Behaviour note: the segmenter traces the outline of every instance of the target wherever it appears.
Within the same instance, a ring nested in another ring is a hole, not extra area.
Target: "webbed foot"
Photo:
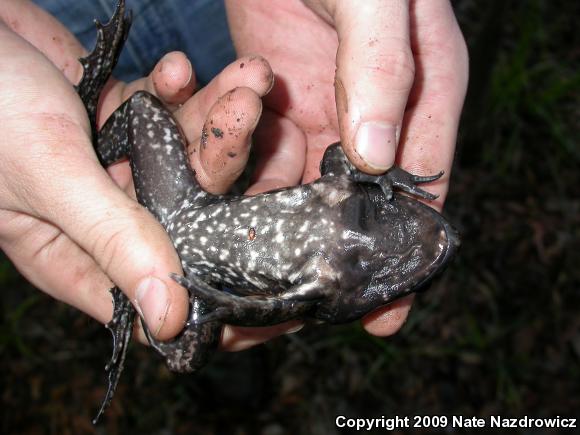
[[[205,302],[214,309],[192,320],[196,323],[201,323],[217,321],[240,326],[262,326],[278,324],[301,316],[311,309],[315,301],[311,301],[292,299],[285,299],[274,296],[239,296],[221,291],[212,287],[195,276],[188,277],[172,274],[171,277],[179,284],[188,289],[191,293]]]
[[[174,339],[166,341],[161,341],[154,337],[141,317],[142,328],[150,344],[164,359],[166,365],[172,371],[180,373],[190,373],[199,369],[205,365],[217,347],[221,334],[222,324],[218,322],[212,322],[213,319],[207,319],[205,323],[197,322],[198,317],[207,311],[206,307],[201,307],[200,301],[196,298],[192,296],[190,299],[190,311],[189,318],[182,331]]]
[[[118,287],[113,287],[110,291],[113,298],[113,315],[111,320],[105,326],[111,332],[113,339],[113,353],[110,360],[105,367],[105,371],[108,375],[108,387],[106,395],[96,416],[93,420],[93,424],[97,423],[104,411],[109,405],[112,399],[123,370],[128,346],[132,333],[134,319],[136,311],[130,301]]]
[[[394,187],[421,198],[429,200],[434,200],[439,196],[429,193],[416,185],[437,180],[445,173],[442,171],[436,175],[426,176],[420,176],[414,175],[396,166],[394,166],[385,173],[381,175],[372,175],[364,173],[359,170],[349,161],[341,147],[340,143],[336,143],[329,146],[325,152],[320,168],[321,175],[348,176],[358,182],[370,183],[379,186],[388,200],[392,199]]]
[[[439,197],[422,189],[416,185],[437,180],[445,173],[442,171],[435,175],[427,176],[420,176],[412,174],[398,167],[394,166],[384,174],[380,175],[372,175],[361,172],[357,170],[353,173],[353,179],[358,182],[364,182],[378,185],[388,200],[391,200],[393,195],[393,186],[399,189],[418,197],[429,200],[434,200]]]
[[[87,110],[94,138],[96,138],[96,117],[98,101],[101,92],[117,62],[131,26],[132,18],[131,12],[125,15],[125,0],[119,0],[118,4],[113,15],[107,24],[103,24],[96,20],[97,38],[94,49],[86,56],[79,59],[83,72],[81,79],[75,87]]]

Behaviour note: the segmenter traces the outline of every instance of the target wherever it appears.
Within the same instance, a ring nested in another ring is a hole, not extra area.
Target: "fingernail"
[[[284,334],[289,335],[289,334],[293,334],[299,331],[304,328],[304,323],[301,323],[288,329]]]
[[[188,77],[185,83],[182,87],[181,89],[182,89],[188,86],[190,83],[192,79],[193,75],[193,67],[189,59],[187,59],[188,71]]]
[[[148,277],[141,280],[137,287],[136,294],[136,299],[137,309],[139,313],[144,319],[149,329],[154,335],[158,334],[165,321],[169,306],[169,294],[166,284],[158,278]]]
[[[170,77],[170,82],[177,80],[176,77],[181,77],[182,63],[180,59],[173,54],[165,56],[160,63],[159,72],[160,73],[165,70],[166,77]],[[193,67],[189,59],[186,59],[187,71],[187,77],[178,90],[183,89],[190,85],[190,83],[194,75]],[[167,88],[167,81],[165,81],[166,86]]]
[[[381,122],[367,122],[360,125],[355,138],[355,147],[357,152],[366,163],[376,169],[386,170],[392,166],[394,162],[399,132],[395,126]]]

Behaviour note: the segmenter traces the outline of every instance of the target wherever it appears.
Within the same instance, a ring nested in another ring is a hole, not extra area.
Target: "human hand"
[[[428,204],[440,210],[447,191],[459,119],[467,84],[467,51],[449,0],[397,0],[386,2],[379,0],[358,1],[354,0],[260,0],[244,1],[226,0],[229,23],[236,50],[242,57],[256,52],[267,58],[275,73],[275,86],[264,101],[263,122],[257,128],[254,145],[261,153],[254,192],[313,180],[319,176],[318,166],[326,146],[340,139],[348,157],[359,169],[372,174],[382,173],[395,162],[413,174],[433,174],[443,170],[446,174],[429,189],[440,198]],[[413,298],[408,297],[376,311],[362,319],[367,332],[383,336],[396,332],[405,321]]]
[[[169,279],[169,273],[180,271],[179,261],[166,233],[150,214],[118,188],[131,192],[130,172],[127,163],[115,164],[107,173],[100,167],[92,149],[89,126],[85,111],[71,84],[80,80],[81,68],[77,59],[85,53],[76,40],[50,16],[26,1],[6,1],[0,14],[0,57],[11,60],[0,65],[0,106],[3,117],[3,134],[0,143],[0,246],[29,280],[49,294],[82,310],[102,322],[109,321],[112,311],[109,278],[123,289],[132,301],[137,300],[151,330],[161,339],[170,338],[182,329],[188,308],[186,291]],[[172,53],[161,60],[150,76],[129,85],[111,80],[101,98],[99,120],[100,125],[119,104],[138,89],[147,89],[171,104],[191,144],[199,143],[199,133],[206,118],[227,120],[226,114],[244,114],[242,123],[238,123],[238,135],[194,155],[193,163],[205,188],[215,192],[226,190],[232,180],[245,164],[249,139],[261,111],[261,96],[271,87],[271,72],[266,62],[258,61],[252,68],[240,69],[239,62],[232,65],[210,85],[192,97],[196,79],[190,64],[182,54]],[[225,340],[230,347],[237,348],[279,333],[284,327],[258,330],[231,329]],[[234,158],[224,159],[224,146],[241,152]],[[144,284],[151,292],[145,297],[137,290]]]

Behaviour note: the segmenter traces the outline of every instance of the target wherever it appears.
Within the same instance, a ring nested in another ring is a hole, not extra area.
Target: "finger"
[[[42,144],[34,144],[39,138],[31,137],[27,143],[36,151],[27,163],[30,169],[20,177],[26,179],[27,187],[20,201],[21,211],[53,223],[93,258],[98,265],[115,284],[119,285],[143,315],[152,332],[162,339],[171,337],[182,329],[187,313],[187,293],[169,278],[169,272],[180,273],[180,265],[174,249],[167,235],[159,223],[143,208],[118,189],[97,162],[85,131],[58,118],[47,120],[43,129]],[[63,137],[69,139],[63,145]]]
[[[116,189],[112,182],[91,184],[80,183],[79,189],[84,187],[84,194],[80,191],[69,192],[68,204],[61,204],[67,216],[55,211],[51,213],[45,210],[53,222],[61,222],[62,230],[94,258],[106,275],[121,288],[144,318],[148,326],[154,335],[161,339],[172,337],[182,329],[187,313],[187,293],[169,278],[169,273],[180,273],[179,261],[169,237],[158,222],[143,208]],[[99,204],[92,203],[98,199]],[[84,202],[80,195],[84,195]],[[90,174],[95,179],[95,174]]]
[[[413,26],[421,29],[424,33],[432,35],[428,45],[423,44],[421,50],[417,50],[417,79],[421,84],[410,96],[408,109],[405,118],[405,127],[402,133],[398,159],[402,167],[411,172],[420,175],[434,174],[442,170],[446,173],[440,180],[429,184],[429,191],[440,196],[437,200],[428,204],[441,210],[448,187],[454,153],[459,121],[467,86],[468,76],[468,58],[465,43],[449,1],[445,0],[434,0],[421,3],[422,7],[412,11]],[[412,44],[417,45],[422,41],[414,40]],[[437,17],[437,21],[430,18]]]
[[[165,55],[157,64],[151,73],[146,77],[134,81],[128,84],[112,79],[108,81],[101,94],[97,125],[102,126],[114,110],[137,91],[144,90],[159,97],[170,110],[175,111],[179,105],[184,103],[192,96],[196,86],[196,80],[194,71],[190,62],[182,52],[172,52]]]
[[[198,180],[203,187],[212,193],[223,193],[239,175],[247,163],[249,138],[255,125],[251,119],[259,117],[261,102],[258,108],[254,97],[247,100],[247,94],[243,90],[236,98],[234,110],[245,116],[241,121],[237,121],[238,116],[230,116],[227,128],[235,137],[229,137],[224,141],[217,141],[216,146],[205,147],[202,151],[204,162],[200,164],[200,154],[193,153],[191,164],[196,169]],[[195,144],[199,143],[201,130],[210,110],[218,99],[234,87],[249,87],[260,97],[268,92],[273,83],[273,75],[269,64],[260,56],[246,56],[231,64],[207,86],[186,101],[174,114],[189,142]],[[164,57],[150,76],[126,86],[119,82],[112,84],[104,91],[99,119],[102,124],[113,110],[125,99],[141,88],[154,93],[161,93],[162,99],[181,103],[195,87],[195,78],[189,62],[182,53],[174,52]],[[121,163],[108,171],[125,190],[130,189],[130,179],[128,175],[126,163]],[[207,132],[220,131],[218,127],[208,126]],[[214,109],[213,117],[219,117],[219,109]],[[221,115],[221,122],[226,119]],[[215,142],[209,135],[210,142]],[[197,148],[192,149],[197,152]]]
[[[255,142],[254,147],[257,158],[252,187],[245,193],[251,195],[266,191],[298,184],[301,180],[305,165],[306,153],[306,139],[304,133],[291,121],[271,111],[265,111],[254,135]]]
[[[297,332],[305,325],[299,321],[291,321],[277,325],[266,327],[242,327],[226,326],[223,331],[220,349],[228,351],[240,351],[265,342],[275,337],[285,334],[291,334]]]
[[[79,309],[102,323],[109,321],[112,314],[111,297],[108,290],[111,286],[111,282],[91,257],[77,245],[72,242],[59,228],[28,215],[3,210],[0,214],[0,247],[17,267],[24,277],[34,285],[53,297]]]
[[[86,55],[86,51],[73,34],[51,15],[29,0],[5,0],[1,2],[0,16],[11,29],[25,39],[45,55],[66,77],[72,83],[78,83],[82,73],[82,68],[78,60],[82,56]]]
[[[189,150],[191,163],[196,173],[196,178],[205,190],[215,194],[226,192],[243,171],[245,167],[249,156],[251,137],[260,117],[262,105],[259,95],[250,88],[237,88],[228,92],[217,100],[209,112],[203,128],[201,137],[193,142]]]
[[[273,84],[273,73],[267,61],[259,56],[247,56],[239,59],[228,66],[205,87],[175,112],[176,117],[182,127],[188,142],[192,142],[199,137],[199,126],[203,125],[210,109],[217,99],[232,89],[244,87],[250,88],[260,97],[264,96],[271,88]]]
[[[138,90],[145,90],[157,96],[171,109],[175,110],[179,105],[184,103],[192,96],[196,86],[196,80],[194,71],[190,61],[189,61],[184,53],[175,51],[167,54],[159,61],[150,74],[146,77],[135,81],[125,86],[123,92],[123,101],[130,97]]]
[[[182,52],[171,52],[164,56],[157,64],[150,75],[127,84],[110,78],[102,94],[101,105],[99,112],[99,125],[103,125],[112,112],[124,101],[140,90],[145,90],[159,97],[170,110],[174,110],[192,96],[196,86],[195,74],[190,62]],[[124,161],[110,166],[107,170],[116,183],[129,195],[134,196],[134,190],[128,162]]]
[[[382,307],[369,314],[362,319],[362,323],[366,331],[371,334],[376,336],[383,337],[392,335],[398,332],[406,320],[412,305],[414,299],[414,295],[411,295],[394,302],[388,306]]]
[[[341,138],[344,149],[350,160],[361,170],[371,173],[381,173],[393,165],[407,101],[414,79],[414,63],[409,36],[409,13],[407,0],[394,0],[386,2],[380,0],[334,2],[333,17],[340,41],[337,56],[337,66],[335,88]]]

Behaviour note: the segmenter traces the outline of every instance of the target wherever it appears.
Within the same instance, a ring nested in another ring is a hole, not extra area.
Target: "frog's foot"
[[[134,319],[136,311],[130,301],[118,287],[113,287],[110,291],[113,298],[113,315],[111,320],[104,326],[111,331],[113,339],[113,353],[111,358],[105,367],[105,370],[108,375],[108,389],[100,408],[96,416],[93,420],[93,424],[96,424],[106,408],[108,407],[112,399],[123,370],[128,346],[132,332]]]
[[[118,4],[113,15],[107,24],[103,24],[96,20],[97,38],[93,51],[86,56],[78,59],[82,66],[83,72],[81,79],[75,87],[87,110],[93,133],[93,138],[96,138],[96,119],[97,107],[100,94],[105,84],[111,75],[119,57],[131,26],[132,18],[131,12],[125,15],[125,0],[119,0]]]
[[[172,340],[165,341],[161,341],[155,338],[146,325],[141,317],[141,323],[143,330],[150,344],[164,359],[166,364],[171,371],[182,373],[190,373],[199,369],[204,366],[217,347],[221,334],[222,323],[212,322],[200,324],[191,319],[196,319],[199,308],[199,302],[190,297],[190,313],[189,318],[182,332]]]
[[[215,309],[191,320],[196,323],[201,323],[217,321],[239,326],[262,326],[278,324],[302,316],[312,308],[316,300],[300,300],[296,298],[284,298],[273,296],[254,295],[250,296],[239,296],[221,291],[212,287],[195,276],[188,277],[172,274],[171,278],[187,289],[196,297],[201,299]]]
[[[434,200],[439,196],[429,193],[416,185],[437,180],[443,175],[443,170],[438,174],[430,176],[417,176],[405,171],[398,167],[394,166],[384,174],[380,175],[372,175],[364,173],[354,167],[342,150],[340,143],[336,143],[329,146],[326,151],[321,162],[320,170],[322,176],[328,175],[341,176],[345,175],[351,177],[354,181],[374,184],[379,186],[388,200],[391,200],[393,195],[393,187],[400,189],[418,197],[429,200]]]
[[[440,178],[445,173],[442,171],[437,174],[428,176],[420,176],[412,174],[398,167],[394,166],[384,174],[380,175],[371,175],[355,170],[352,175],[353,179],[358,182],[372,183],[378,185],[388,200],[391,200],[393,195],[393,187],[397,188],[418,197],[429,200],[435,200],[439,196],[430,193],[418,187],[417,185],[434,181]]]

